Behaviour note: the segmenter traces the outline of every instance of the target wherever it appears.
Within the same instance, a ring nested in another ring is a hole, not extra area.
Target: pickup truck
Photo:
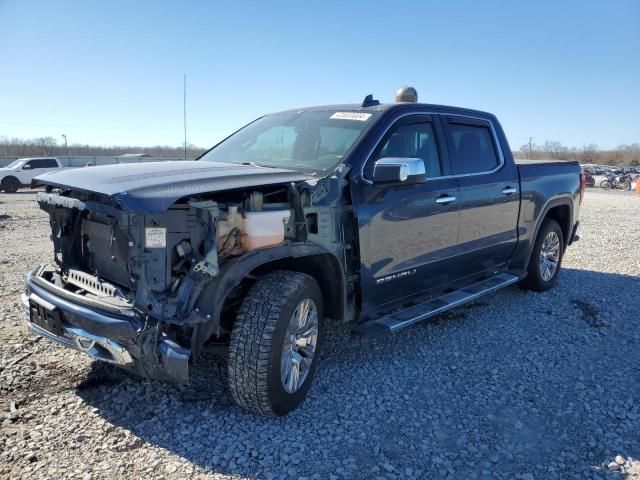
[[[312,381],[322,347],[326,320],[353,322],[354,334],[368,336],[392,332],[510,285],[542,292],[556,283],[565,249],[577,238],[578,216],[584,189],[579,165],[574,162],[515,162],[497,117],[481,111],[403,101],[383,105],[368,95],[363,103],[297,109],[260,117],[213,147],[197,160],[106,166],[48,174],[33,182],[46,188],[37,195],[39,204],[50,216],[55,260],[29,270],[22,299],[30,328],[38,334],[149,378],[187,382],[190,364],[206,350],[227,356],[229,389],[238,405],[256,413],[284,415],[302,403]]]
[[[9,193],[14,193],[22,186],[29,186],[36,175],[37,176],[49,172],[62,170],[66,167],[56,158],[52,157],[38,157],[36,158],[27,158],[17,159],[5,167],[0,168],[0,190]]]
[[[35,158],[21,158],[15,160],[5,167],[0,168],[0,190],[9,193],[16,193],[20,187],[28,187],[36,176],[51,172],[56,172],[67,168],[56,157],[39,157]]]

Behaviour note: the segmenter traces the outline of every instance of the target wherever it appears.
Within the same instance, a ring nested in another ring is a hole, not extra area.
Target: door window
[[[384,157],[420,158],[424,161],[427,178],[439,177],[442,176],[442,169],[434,133],[432,121],[411,120],[398,122],[385,136],[373,155],[374,161]],[[369,162],[368,166],[368,170],[365,174],[370,173],[373,167],[373,162]]]
[[[34,159],[36,160],[31,160],[25,164],[25,166],[29,165],[32,169],[47,168],[54,168],[58,166],[56,160],[54,159]]]
[[[448,122],[446,132],[447,140],[449,147],[452,166],[452,170],[454,175],[489,172],[495,169],[500,164],[499,160],[492,137],[492,133],[487,125],[474,125]]]

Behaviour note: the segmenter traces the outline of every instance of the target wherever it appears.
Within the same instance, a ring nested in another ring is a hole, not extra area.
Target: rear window
[[[449,122],[446,129],[447,141],[449,147],[451,158],[453,175],[480,173],[492,171],[499,165],[499,160],[492,137],[491,131],[488,125],[475,125]]]

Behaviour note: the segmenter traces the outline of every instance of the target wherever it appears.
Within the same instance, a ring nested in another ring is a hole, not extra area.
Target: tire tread
[[[238,312],[231,336],[228,364],[228,380],[231,394],[238,405],[252,412],[269,415],[275,415],[268,393],[268,372],[273,339],[282,311],[309,279],[316,281],[304,273],[288,271],[273,271],[258,280],[249,290]]]

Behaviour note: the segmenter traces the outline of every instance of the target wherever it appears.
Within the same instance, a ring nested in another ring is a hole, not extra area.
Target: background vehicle
[[[61,170],[65,168],[61,162],[57,158],[51,157],[39,157],[37,158],[25,158],[16,160],[4,168],[0,168],[0,190],[9,193],[15,193],[20,187],[29,185],[34,177],[48,172]]]
[[[585,168],[585,169],[581,170],[584,178],[585,186],[588,187],[595,187],[595,179],[593,175],[590,170]]]
[[[51,215],[56,263],[38,266],[29,272],[23,302],[29,313],[29,326],[39,334],[148,377],[187,382],[190,363],[209,347],[228,356],[228,379],[232,395],[240,406],[259,413],[285,414],[303,401],[312,380],[323,341],[324,318],[355,323],[355,334],[374,335],[397,330],[512,284],[543,292],[555,284],[565,248],[575,239],[584,184],[577,162],[515,161],[496,116],[481,111],[416,103],[414,89],[404,89],[397,104],[382,105],[369,95],[363,103],[300,109],[268,115],[244,127],[193,162],[172,162],[96,167],[46,175],[35,182],[48,190],[38,195],[40,206]]]
[[[617,175],[612,172],[605,174],[606,178],[600,182],[600,187],[604,189],[619,189],[629,191],[631,188],[631,178],[629,174],[621,174]]]

